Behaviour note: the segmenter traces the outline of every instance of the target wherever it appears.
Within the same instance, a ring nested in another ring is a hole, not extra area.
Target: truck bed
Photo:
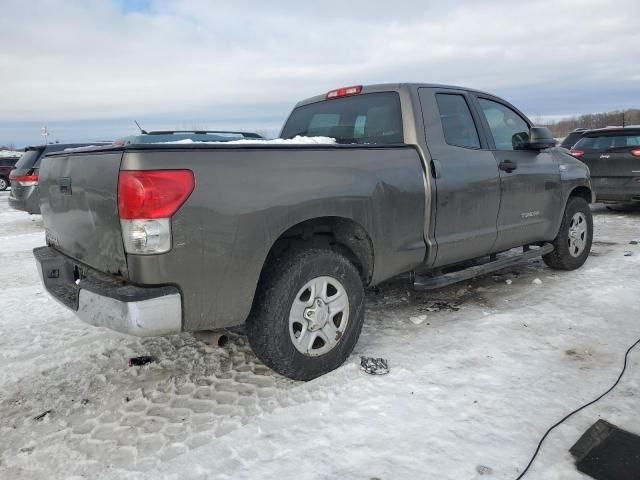
[[[48,245],[82,264],[141,285],[176,285],[183,295],[183,329],[193,331],[241,324],[248,316],[261,269],[274,242],[289,229],[307,220],[321,216],[351,219],[368,231],[375,250],[372,283],[409,270],[423,261],[426,249],[423,234],[425,195],[422,161],[414,146],[327,145],[222,145],[196,144],[158,144],[62,153],[46,159],[39,175],[44,194],[42,205]],[[193,193],[172,219],[172,250],[162,255],[133,255],[124,253],[117,204],[118,173],[122,170],[145,170],[186,169],[193,171],[196,183]]]

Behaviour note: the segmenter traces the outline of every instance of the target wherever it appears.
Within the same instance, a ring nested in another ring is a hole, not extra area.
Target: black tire
[[[319,249],[292,250],[272,261],[266,268],[261,277],[251,313],[246,323],[248,339],[254,352],[264,364],[286,377],[297,380],[310,380],[329,372],[342,365],[352,351],[360,335],[364,318],[364,290],[362,281],[356,268],[346,257],[334,251]],[[325,276],[331,277],[339,281],[343,287],[349,302],[348,307],[349,311],[346,325],[337,342],[330,351],[318,356],[309,356],[299,351],[294,345],[290,332],[290,313],[296,296],[306,284],[316,278]]]
[[[582,198],[578,197],[570,197],[567,203],[561,225],[557,236],[552,243],[555,251],[543,256],[544,262],[551,268],[559,270],[573,270],[582,266],[585,262],[590,252],[593,238],[593,220],[591,211],[588,202]],[[584,246],[583,250],[575,257],[571,252],[569,241],[572,222],[576,214],[582,214],[586,223]]]
[[[0,176],[0,191],[2,191],[6,190],[9,186],[9,181],[4,177]]]

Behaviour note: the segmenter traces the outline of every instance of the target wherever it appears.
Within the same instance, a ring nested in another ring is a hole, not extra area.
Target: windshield
[[[334,138],[338,143],[349,144],[398,144],[404,141],[403,135],[401,109],[399,95],[395,92],[381,92],[354,96],[323,101],[299,107],[292,112],[282,131],[282,138],[289,139],[298,136],[322,136]]]
[[[15,166],[16,169],[29,169],[33,167],[35,162],[39,157],[43,149],[28,149],[22,156]]]
[[[587,152],[599,152],[619,149],[623,150],[629,148],[635,148],[640,147],[640,131],[632,134],[615,134],[584,137],[577,142],[574,146],[575,149]]]

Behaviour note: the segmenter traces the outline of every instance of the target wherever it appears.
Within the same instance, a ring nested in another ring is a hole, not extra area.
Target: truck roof
[[[443,84],[409,82],[404,82],[402,83],[386,83],[366,85],[362,85],[362,94],[386,91],[397,91],[405,89],[410,89],[422,87],[431,88],[443,88],[457,90],[469,91],[486,95],[495,96],[486,92],[466,87]],[[322,101],[327,100],[327,92],[301,100],[294,106],[297,107]]]

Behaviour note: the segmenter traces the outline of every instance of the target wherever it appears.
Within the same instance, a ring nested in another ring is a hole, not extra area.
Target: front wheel
[[[353,264],[344,256],[333,251],[318,249],[294,250],[273,261],[261,277],[253,308],[247,323],[247,333],[251,347],[261,361],[280,374],[295,380],[309,380],[329,372],[340,366],[353,350],[361,331],[364,317],[364,289],[359,273]]]
[[[573,270],[583,266],[590,252],[593,238],[593,221],[592,214],[587,201],[579,197],[571,197],[567,203],[560,229],[557,236],[552,243],[555,251],[543,256],[544,261],[550,268],[561,270]]]
[[[0,191],[3,191],[7,189],[9,185],[9,183],[7,179],[3,177],[0,176]]]

